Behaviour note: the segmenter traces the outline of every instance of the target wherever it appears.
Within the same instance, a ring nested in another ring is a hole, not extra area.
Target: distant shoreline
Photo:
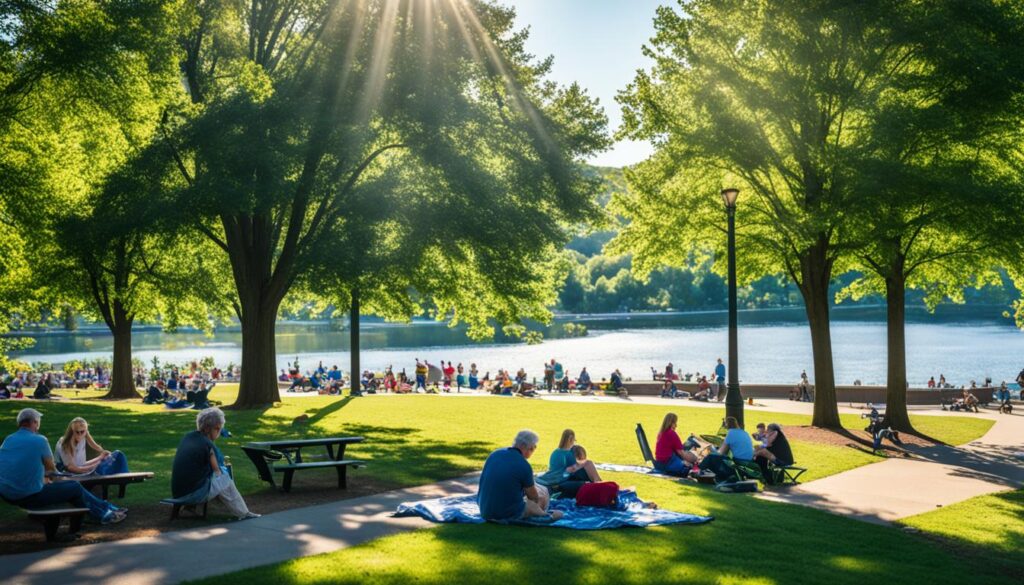
[[[983,322],[1013,324],[1013,319],[1002,315],[1009,308],[998,304],[952,305],[946,304],[938,307],[935,313],[930,313],[922,306],[907,307],[908,322],[945,322],[950,319],[972,322]],[[728,311],[724,309],[713,310],[669,311],[660,312],[650,311],[606,313],[555,313],[552,321],[558,323],[571,322],[595,323],[618,321],[721,317],[724,323]],[[789,323],[805,321],[804,308],[800,306],[754,309],[740,309],[739,314],[742,323]],[[109,330],[103,324],[88,324],[71,331],[54,327],[11,331],[0,336],[12,338],[58,336],[110,336]],[[885,304],[833,306],[833,316],[836,321],[862,320],[866,322],[885,322]],[[365,316],[362,325],[363,330],[411,326],[447,326],[446,322],[425,318],[415,318],[409,323],[389,322],[370,316]],[[285,320],[277,322],[277,326],[286,330],[299,327],[347,330],[347,324],[325,320],[306,321]],[[133,332],[158,332],[164,330],[160,324],[143,324],[133,326]],[[231,324],[215,328],[214,332],[240,332],[240,324]],[[169,333],[203,334],[202,330],[190,327],[183,327]]]

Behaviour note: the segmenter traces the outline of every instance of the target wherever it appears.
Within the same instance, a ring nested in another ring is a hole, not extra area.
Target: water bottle
[[[225,455],[223,459],[224,461],[224,465],[226,469],[228,476],[233,479],[233,470],[231,461],[230,456]]]

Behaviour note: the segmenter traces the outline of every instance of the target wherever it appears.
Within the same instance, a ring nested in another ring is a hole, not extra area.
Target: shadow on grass
[[[767,503],[742,495],[725,495],[685,486],[666,507],[715,515],[715,523],[594,531],[577,531],[557,528],[485,525],[441,525],[430,531],[400,536],[324,556],[243,571],[206,581],[223,585],[338,583],[528,583],[532,585],[564,585],[580,583],[749,583],[768,584],[819,583],[861,585],[868,583],[964,583],[964,560],[928,542],[893,528],[866,524],[812,510]],[[971,583],[1015,583],[1014,576],[1003,572],[1004,566],[990,563],[983,566],[971,565]]]

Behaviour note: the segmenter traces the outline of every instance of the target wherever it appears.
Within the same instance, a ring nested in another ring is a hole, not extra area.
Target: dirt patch
[[[156,535],[163,533],[219,524],[234,521],[220,504],[211,502],[207,519],[185,515],[173,521],[169,520],[171,507],[157,504],[131,506],[127,518],[120,525],[102,526],[87,519],[79,538],[63,542],[46,543],[41,524],[24,517],[4,523],[0,535],[0,555],[22,553]],[[286,494],[270,487],[244,497],[251,511],[264,514],[372,495],[402,487],[362,477],[357,473],[349,475],[347,489],[337,490],[337,476],[333,472],[329,474],[309,474],[297,477],[290,493]],[[66,534],[66,524],[61,527],[60,535]]]

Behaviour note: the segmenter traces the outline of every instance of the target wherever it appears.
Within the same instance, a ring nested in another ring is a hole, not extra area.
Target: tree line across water
[[[655,153],[616,179],[628,188],[611,188],[583,162],[612,143],[603,109],[582,87],[551,82],[551,60],[529,54],[511,8],[477,1],[321,0],[300,3],[151,0],[28,0],[0,4],[0,217],[9,230],[0,241],[0,328],[63,305],[106,323],[115,338],[111,397],[131,397],[131,326],[139,320],[209,328],[232,317],[242,325],[242,373],[237,408],[277,402],[274,326],[280,314],[298,307],[339,307],[352,319],[352,372],[359,368],[359,316],[365,312],[399,320],[422,314],[466,325],[477,338],[528,319],[547,320],[552,306],[672,308],[678,302],[714,303],[724,295],[725,217],[719,191],[737,187],[738,272],[748,303],[802,303],[811,328],[816,391],[814,425],[838,427],[828,313],[837,295],[855,300],[883,294],[888,310],[889,422],[909,430],[905,408],[904,310],[909,289],[931,306],[944,299],[963,300],[965,289],[1021,283],[1022,131],[1024,15],[1016,4],[990,0],[685,3],[653,13],[656,33],[644,50],[653,60],[617,97],[625,120],[615,137],[652,142]],[[599,257],[562,251],[574,233],[613,230]],[[17,342],[0,336],[0,354]]]

